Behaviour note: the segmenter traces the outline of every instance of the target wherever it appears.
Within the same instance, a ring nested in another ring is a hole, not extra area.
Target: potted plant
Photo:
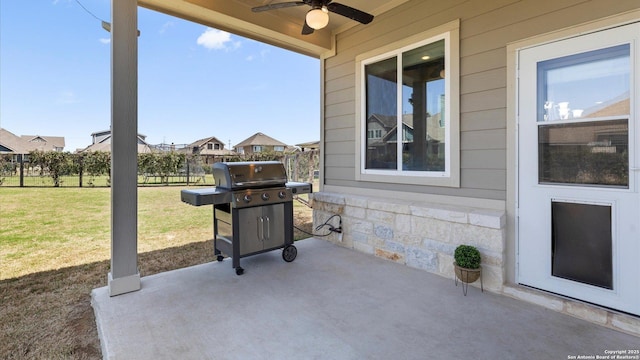
[[[480,265],[481,261],[481,255],[476,247],[468,245],[460,245],[455,249],[454,256],[454,266],[456,278],[456,286],[459,279],[463,284],[463,289],[466,296],[466,284],[475,282],[479,278],[481,278],[481,269]]]

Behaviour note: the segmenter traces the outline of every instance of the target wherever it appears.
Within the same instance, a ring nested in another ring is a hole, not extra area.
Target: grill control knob
[[[286,192],[284,191],[280,191],[278,192],[278,196],[280,199],[284,199],[286,196]]]
[[[245,196],[244,194],[243,200],[247,203],[251,202],[252,198],[250,194],[246,194]]]
[[[262,200],[267,201],[269,200],[270,196],[268,193],[263,193],[261,196]]]

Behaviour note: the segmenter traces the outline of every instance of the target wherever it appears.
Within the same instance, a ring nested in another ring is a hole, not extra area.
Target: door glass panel
[[[611,211],[611,206],[560,202],[553,201],[552,206],[552,275],[558,277],[593,285],[613,290],[613,277]]]
[[[630,112],[630,44],[616,46],[553,59],[537,63],[538,88],[537,99],[537,121],[550,121],[618,116],[628,116]]]
[[[601,186],[613,186],[628,187],[629,181],[629,168],[628,153],[629,149],[628,120],[618,120],[591,122],[580,122],[538,126],[538,177],[539,183],[577,184]]]

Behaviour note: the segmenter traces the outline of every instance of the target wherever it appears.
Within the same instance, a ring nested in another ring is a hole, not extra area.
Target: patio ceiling
[[[251,11],[252,7],[274,3],[285,2],[290,0],[139,0],[138,5],[160,12],[249,38],[310,56],[318,57],[332,53],[332,36],[353,27],[361,25],[357,22],[336,14],[330,14],[330,20],[328,26],[309,35],[301,35],[301,29],[304,23],[305,14],[310,8],[306,6],[300,6],[255,13]],[[337,2],[350,6],[369,13],[375,16],[394,8],[409,0],[338,0]]]

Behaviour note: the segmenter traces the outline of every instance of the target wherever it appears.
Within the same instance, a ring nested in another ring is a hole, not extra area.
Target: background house
[[[28,150],[26,149],[26,145],[22,139],[22,138],[12,133],[5,129],[0,128],[0,153],[5,154],[15,154],[13,155],[22,154],[27,154]]]
[[[259,132],[239,143],[234,147],[236,152],[240,154],[248,154],[264,152],[283,152],[287,149],[287,145],[279,141],[260,132]]]
[[[302,152],[311,151],[319,151],[320,147],[320,142],[318,141],[313,141],[309,142],[295,144],[296,148],[297,146]]]
[[[92,140],[92,144],[85,148],[78,151],[79,152],[92,152],[96,151],[111,152],[111,130],[103,130],[91,134]],[[138,153],[147,153],[152,152],[152,148],[145,140],[146,136],[138,133],[137,138],[137,143]]]
[[[193,154],[199,154],[204,164],[212,164],[219,161],[226,161],[230,158],[237,156],[236,152],[231,150],[225,149],[225,143],[214,137],[207,137],[209,138],[204,138],[187,145],[182,151]]]
[[[31,151],[35,150],[44,151],[56,151],[60,152],[64,150],[65,142],[64,137],[52,136],[28,135],[22,135],[21,138],[25,143],[27,148]]]
[[[63,151],[65,145],[65,141],[64,137],[52,136],[30,135],[26,135],[18,136],[5,129],[0,128],[0,154],[12,154],[16,155],[21,154],[25,155],[32,151]]]

